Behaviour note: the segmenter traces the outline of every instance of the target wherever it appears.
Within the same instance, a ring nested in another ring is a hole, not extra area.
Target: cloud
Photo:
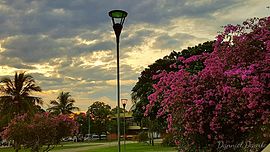
[[[130,27],[126,30],[129,31],[133,31],[130,33],[124,32],[122,36],[121,37],[121,47],[126,48],[132,48],[137,46],[144,45],[145,41],[147,41],[148,38],[156,34],[154,30],[151,28],[143,27],[143,25],[138,24],[137,27]],[[129,52],[129,49],[125,49],[127,50],[123,53]]]
[[[54,37],[72,37],[73,35],[77,35],[83,31],[91,30],[90,31],[96,30],[98,26],[102,26],[105,24],[109,25],[109,17],[107,13],[112,9],[121,8],[128,11],[127,26],[140,23],[161,24],[165,25],[172,19],[176,17],[182,17],[209,18],[214,13],[226,8],[241,4],[242,0],[228,0],[224,1],[208,0],[203,0],[199,1],[193,0],[172,0],[168,1],[160,0],[150,0],[137,2],[131,0],[110,2],[102,0],[98,1],[94,0],[79,0],[75,1],[69,0],[59,0],[55,1],[47,0],[42,1],[24,0],[19,1],[13,0],[3,0],[1,5],[3,9],[0,12],[4,14],[1,18],[2,25],[10,25],[8,26],[1,26],[0,31],[8,31],[0,34],[5,33],[9,35],[18,34],[23,35],[42,34]],[[2,27],[8,28],[6,30]]]
[[[171,36],[167,34],[164,34],[156,38],[154,43],[153,46],[154,48],[159,49],[168,49],[168,48],[172,50],[173,50],[180,47],[181,46],[186,42],[196,38],[196,37],[189,34],[183,33],[178,33]]]
[[[28,65],[24,63],[18,58],[13,58],[5,56],[0,53],[0,65],[2,66],[6,66],[11,68],[11,67],[15,69],[19,69],[24,70],[34,69],[34,67],[30,65]]]
[[[48,59],[52,57],[56,57],[60,55],[65,53],[65,51],[60,47],[63,47],[63,43],[49,38],[49,37],[37,35],[33,36],[29,36],[23,35],[25,36],[19,35],[21,36],[15,36],[7,38],[1,45],[5,50],[2,54],[7,57],[20,58],[22,61],[27,62],[34,62],[43,61]]]
[[[134,80],[120,80],[121,87],[123,84],[123,86],[128,85],[133,85],[138,81]],[[108,80],[107,79],[106,84],[113,86],[116,86],[117,85],[117,81],[115,80]]]
[[[104,50],[112,50],[110,49],[114,48],[115,44],[111,41],[100,41],[89,45],[85,44],[82,44],[76,47],[74,47],[80,51],[78,52],[89,52]]]
[[[69,91],[76,100],[79,106],[85,109],[93,102],[97,100],[104,101],[112,104],[115,103],[116,91],[115,85],[116,75],[116,53],[115,36],[112,27],[111,19],[108,15],[109,11],[115,9],[122,9],[127,11],[128,15],[121,35],[120,50],[121,97],[129,98],[130,91],[136,82],[142,70],[159,58],[169,54],[173,50],[180,51],[184,48],[215,39],[217,32],[223,30],[219,27],[230,23],[240,23],[247,18],[257,16],[261,17],[269,14],[269,11],[265,8],[268,3],[266,0],[199,0],[147,0],[143,1],[125,0],[116,0],[112,1],[100,0],[44,0],[40,1],[32,0],[0,0],[0,76],[14,76],[14,71],[26,71],[34,76],[37,82],[45,92],[41,95],[47,101],[56,97],[60,91]]]

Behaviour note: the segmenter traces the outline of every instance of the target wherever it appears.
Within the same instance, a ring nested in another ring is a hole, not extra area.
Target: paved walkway
[[[268,144],[268,146],[261,152],[270,152],[270,144]]]
[[[116,140],[115,142],[111,142],[97,143],[80,143],[64,145],[65,146],[76,146],[74,145],[78,146],[80,145],[84,147],[81,147],[73,148],[58,150],[52,150],[52,152],[76,152],[85,151],[93,148],[93,149],[97,148],[106,147],[117,146],[118,144],[118,143]],[[126,143],[134,143],[134,141],[126,141]],[[121,142],[121,146],[123,143],[124,142]],[[88,146],[85,145],[90,145]]]

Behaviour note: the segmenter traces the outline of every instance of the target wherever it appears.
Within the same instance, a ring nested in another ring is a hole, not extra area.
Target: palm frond
[[[41,88],[38,86],[36,86],[35,82],[32,76],[30,75],[25,75],[25,72],[16,73],[18,72],[16,72],[13,80],[9,78],[2,78],[0,82],[0,83],[4,84],[0,87],[0,92],[4,95],[0,97],[1,106],[6,108],[7,109],[3,110],[12,115],[20,113],[29,112],[33,111],[36,105],[37,104],[42,105],[43,101],[40,97],[30,96],[31,91],[32,92],[40,92]]]
[[[56,101],[56,100],[52,100],[51,99],[50,104],[57,106],[61,105],[59,103],[59,102]]]
[[[59,112],[63,114],[67,114],[72,113],[72,110],[79,110],[79,108],[78,107],[74,107],[74,105],[73,105],[75,101],[75,100],[71,98],[71,96],[69,92],[60,92],[58,98],[57,96],[57,101],[55,100],[51,101],[50,105],[55,105],[52,107],[48,108],[48,110],[53,111],[57,113]]]
[[[80,111],[81,110],[77,107],[71,107],[72,112],[74,110]]]

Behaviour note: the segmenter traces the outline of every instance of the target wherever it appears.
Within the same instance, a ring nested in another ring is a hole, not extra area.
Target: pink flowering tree
[[[151,108],[158,102],[161,107],[158,111],[158,117],[166,117],[168,122],[168,126],[167,130],[174,133],[176,142],[182,150],[198,149],[204,147],[217,150],[219,144],[233,145],[243,142],[252,142],[256,143],[262,141],[269,143],[270,94],[270,17],[259,19],[251,19],[244,22],[243,25],[226,25],[223,33],[217,36],[217,39],[214,45],[214,51],[211,53],[204,53],[200,55],[195,55],[188,58],[179,57],[179,60],[185,64],[178,66],[178,71],[174,72],[163,72],[153,77],[153,79],[159,79],[158,83],[153,85],[155,92],[148,97],[150,101],[146,108],[145,115],[151,112]],[[200,71],[190,70],[195,63],[203,63],[204,68]]]
[[[153,75],[157,75],[163,71],[169,72],[174,71],[178,71],[178,66],[183,65],[183,63],[177,59],[180,57],[187,58],[191,56],[213,51],[212,46],[215,41],[207,41],[207,42],[185,49],[180,52],[172,51],[169,55],[165,56],[161,59],[156,60],[155,62],[142,71],[137,83],[132,89],[131,97],[134,104],[132,108],[133,116],[134,120],[138,122],[141,127],[147,127],[150,134],[153,134],[153,132],[164,132],[167,124],[164,118],[160,117],[158,119],[156,118],[157,112],[160,107],[159,103],[157,101],[152,107],[147,116],[148,117],[144,116],[145,108],[147,104],[149,104],[148,96],[154,92],[153,84],[156,84],[160,79],[152,79]],[[203,67],[203,62],[197,62],[192,64],[188,70],[191,72],[201,71]],[[154,144],[153,138],[150,138],[150,143]]]
[[[40,113],[33,116],[26,114],[15,117],[9,124],[2,133],[2,136],[6,139],[10,140],[14,140],[14,147],[17,152],[22,144],[25,148],[29,148],[33,151],[39,151],[43,145],[47,145],[47,148],[43,151],[48,151],[52,149],[56,145],[60,143],[60,141],[63,137],[70,136],[77,133],[78,127],[77,123],[72,119],[66,115],[61,115],[57,116],[46,113]]]

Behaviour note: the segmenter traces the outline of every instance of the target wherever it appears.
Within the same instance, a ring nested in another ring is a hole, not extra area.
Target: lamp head
[[[123,26],[124,21],[127,16],[128,13],[122,10],[113,10],[109,12],[109,15],[112,19],[113,25],[118,24],[122,25]]]
[[[112,18],[113,28],[117,37],[119,37],[121,33],[121,32],[125,19],[126,18],[128,13],[122,10],[113,10],[109,12],[109,16]]]
[[[125,108],[125,107],[127,103],[128,99],[121,99],[121,102],[124,108]]]

